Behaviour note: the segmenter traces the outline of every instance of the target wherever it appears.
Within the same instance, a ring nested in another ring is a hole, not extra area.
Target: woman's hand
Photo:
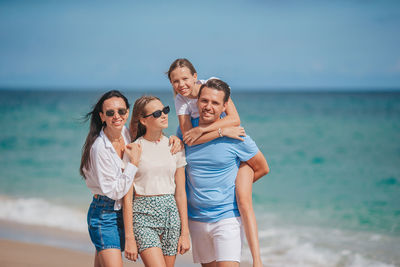
[[[132,143],[126,145],[125,150],[124,152],[127,153],[131,163],[138,167],[142,150],[140,144]]]
[[[237,139],[243,141],[245,140],[240,136],[246,136],[246,135],[245,131],[243,127],[228,127],[226,128],[221,129],[221,133],[222,135],[230,138]]]
[[[138,259],[138,251],[136,242],[134,237],[126,237],[125,240],[125,250],[124,255],[128,260],[135,261]]]
[[[200,127],[194,127],[196,128],[192,128],[184,133],[183,135],[183,139],[184,143],[190,146],[203,134],[203,129]]]
[[[172,145],[170,150],[172,154],[175,154],[183,149],[184,149],[184,145],[182,141],[182,140],[175,136],[170,136],[169,141],[169,145]]]
[[[190,248],[190,241],[189,236],[188,234],[184,234],[179,237],[178,246],[178,253],[180,253],[182,255],[187,252]]]

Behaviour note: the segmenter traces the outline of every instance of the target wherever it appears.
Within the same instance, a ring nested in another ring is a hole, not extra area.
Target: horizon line
[[[322,92],[320,93],[329,92],[400,92],[400,87],[381,87],[373,86],[369,87],[351,86],[346,87],[342,86],[340,87],[324,86],[318,87],[312,86],[308,87],[304,86],[295,87],[291,86],[284,86],[278,87],[250,87],[246,88],[242,87],[238,87],[231,91],[238,92],[310,92]],[[0,86],[0,91],[6,92],[15,91],[23,92],[24,91],[40,91],[47,92],[51,91],[56,92],[76,91],[87,92],[101,92],[111,90],[118,90],[128,92],[144,92],[142,91],[160,92],[171,91],[171,87],[168,88],[164,87],[144,87],[140,89],[129,88],[125,88],[117,86],[93,87],[48,87],[50,86],[40,87],[35,86],[29,87],[22,86],[14,87],[8,87]]]

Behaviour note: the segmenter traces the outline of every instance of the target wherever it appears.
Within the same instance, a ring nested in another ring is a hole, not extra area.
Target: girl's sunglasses
[[[120,116],[122,116],[126,114],[127,113],[127,109],[123,108],[119,108],[121,109],[117,109],[119,110],[117,111]],[[108,110],[105,112],[106,116],[111,117],[113,117],[115,113],[115,111],[113,110]]]
[[[158,118],[163,114],[161,113],[168,114],[170,110],[169,106],[167,106],[165,107],[161,110],[158,110],[150,114],[143,117],[144,118],[151,116],[155,117],[153,118]]]

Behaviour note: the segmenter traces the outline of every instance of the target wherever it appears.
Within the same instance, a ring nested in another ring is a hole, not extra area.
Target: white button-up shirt
[[[137,171],[137,167],[129,162],[128,156],[124,154],[123,161],[118,155],[107,136],[102,129],[99,135],[91,147],[89,168],[84,170],[87,185],[93,194],[103,195],[115,200],[114,210],[118,210],[121,209],[122,199],[130,189]],[[122,134],[125,144],[130,144],[130,136],[127,128],[125,126],[122,130]]]

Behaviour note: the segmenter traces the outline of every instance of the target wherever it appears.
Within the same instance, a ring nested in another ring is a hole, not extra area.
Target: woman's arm
[[[180,151],[184,149],[184,144],[181,139],[176,136],[173,135],[169,137],[169,144],[171,147],[170,152],[173,154],[175,154]]]
[[[216,131],[220,128],[225,128],[235,126],[240,126],[240,118],[236,108],[231,98],[229,98],[227,103],[227,107],[225,111],[226,115],[225,117],[205,127],[200,127],[200,126],[192,128],[192,127],[188,128],[187,126],[186,131],[182,131],[183,136],[183,141],[187,144],[193,145],[194,144],[199,144],[207,142],[214,139],[218,137],[219,135],[214,138],[215,134],[211,135],[205,136],[205,134],[211,132]],[[189,117],[190,126],[192,126],[190,121]],[[181,129],[182,130],[182,126]]]
[[[176,169],[175,176],[175,181],[176,185],[175,194],[175,198],[181,222],[181,233],[178,244],[178,253],[183,254],[188,251],[190,247],[189,230],[188,225],[187,206],[187,202],[185,186],[185,167],[181,167]]]
[[[138,251],[134,235],[133,228],[133,215],[132,211],[133,203],[133,183],[130,189],[123,199],[123,216],[125,235],[125,257],[130,260],[136,261],[138,257]]]

